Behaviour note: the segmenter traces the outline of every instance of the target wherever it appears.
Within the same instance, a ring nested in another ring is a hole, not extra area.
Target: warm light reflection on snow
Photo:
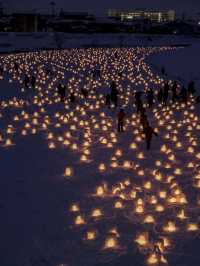
[[[200,159],[199,138],[200,124],[196,109],[194,98],[190,96],[187,106],[179,102],[165,106],[156,103],[152,109],[148,111],[159,138],[154,141],[152,151],[147,152],[144,147],[144,138],[139,118],[133,100],[134,95],[137,90],[153,88],[156,94],[160,86],[164,84],[164,79],[155,74],[145,60],[150,54],[174,50],[174,48],[163,47],[159,48],[96,49],[53,51],[36,53],[0,56],[0,63],[7,70],[8,78],[7,82],[16,82],[20,88],[21,97],[14,97],[0,102],[0,117],[2,124],[0,135],[0,145],[2,149],[16,149],[19,140],[38,136],[42,137],[43,143],[50,153],[61,151],[68,154],[61,159],[65,162],[65,169],[59,169],[61,177],[67,182],[74,180],[86,180],[84,185],[88,186],[87,193],[82,193],[81,187],[76,188],[80,191],[79,200],[72,200],[70,205],[67,209],[67,214],[71,219],[69,226],[73,230],[80,232],[80,238],[86,244],[99,242],[100,252],[105,253],[119,252],[126,249],[126,244],[137,246],[146,259],[147,265],[154,265],[167,264],[167,259],[173,246],[178,245],[178,241],[187,235],[191,238],[199,234],[199,218],[198,207],[200,203],[199,189],[200,185]],[[116,83],[119,91],[119,105],[124,107],[127,113],[125,128],[125,133],[117,134],[116,116],[117,112],[112,104],[110,108],[105,107],[105,95],[113,79]],[[29,76],[36,73],[36,83],[35,88],[23,88],[23,78],[24,72]],[[59,82],[67,85],[66,96],[62,104],[56,88]],[[91,73],[99,65],[101,70],[101,77],[94,77]],[[187,187],[191,188],[194,193],[192,203],[187,192]],[[19,72],[14,71],[13,65],[15,61],[19,61]],[[118,223],[123,220],[130,226],[124,225],[124,232]],[[70,93],[74,93],[75,103],[70,102]],[[85,98],[81,92],[84,87],[88,94]],[[13,116],[7,117],[7,111],[11,112]],[[155,251],[155,246],[159,248],[160,254]],[[113,54],[118,53],[117,60]],[[3,74],[2,80],[7,79]],[[129,233],[129,226],[133,231]]]

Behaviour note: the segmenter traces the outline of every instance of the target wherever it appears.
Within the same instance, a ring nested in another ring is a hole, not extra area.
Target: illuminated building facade
[[[109,10],[108,13],[108,17],[111,18],[117,19],[123,21],[143,20],[150,20],[151,22],[160,23],[167,22],[171,22],[175,20],[175,11],[173,10],[162,11],[146,10],[141,10],[123,11],[113,10]]]

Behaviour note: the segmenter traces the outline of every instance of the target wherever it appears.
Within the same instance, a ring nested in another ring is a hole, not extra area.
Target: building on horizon
[[[143,20],[148,20],[154,23],[164,23],[171,22],[175,21],[176,17],[176,15],[175,10],[156,10],[138,9],[125,11],[115,10],[112,9],[108,11],[108,17],[114,19],[122,21],[126,21]]]
[[[11,22],[13,30],[13,31],[18,32],[37,32],[38,30],[38,23],[39,15],[35,13],[24,12],[22,13],[13,13],[12,16]]]
[[[60,17],[65,19],[78,20],[94,20],[95,18],[95,16],[90,14],[87,12],[79,12],[67,11],[67,12],[62,9],[61,10],[59,16]]]

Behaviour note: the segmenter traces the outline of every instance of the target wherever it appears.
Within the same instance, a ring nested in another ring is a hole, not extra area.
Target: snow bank
[[[182,84],[187,85],[187,84],[190,80],[194,80],[200,87],[200,56],[199,52],[200,46],[200,41],[196,41],[191,44],[192,45],[183,49],[173,50],[169,51],[165,53],[160,53],[152,55],[148,60],[148,61],[153,67],[155,71],[159,72],[161,71],[161,67],[164,66],[169,77],[177,80],[181,82]]]
[[[156,35],[152,36],[148,35],[126,34],[82,34],[52,33],[14,33],[0,33],[0,52],[9,52],[24,51],[43,49],[54,49],[58,47],[56,40],[55,35],[59,36],[62,48],[68,48],[91,47],[108,47],[131,46],[156,46],[169,45],[190,44],[198,41],[198,39],[188,36],[162,35]]]

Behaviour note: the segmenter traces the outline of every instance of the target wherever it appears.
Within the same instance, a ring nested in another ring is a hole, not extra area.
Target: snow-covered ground
[[[200,43],[198,41],[196,42],[192,42],[192,44],[184,49],[180,49],[175,51],[171,51],[167,53],[158,54],[157,56],[154,56],[148,60],[156,71],[160,72],[162,66],[164,66],[169,77],[178,80],[183,84],[187,86],[188,82],[192,80],[194,80],[197,84],[199,88],[200,86],[200,67],[199,69],[200,61],[199,51],[200,47]]]
[[[150,123],[158,133],[158,137],[153,137],[151,151],[146,150],[141,127],[134,103],[134,91],[151,88],[156,92],[166,79],[173,79],[176,75],[185,78],[197,77],[198,71],[194,72],[188,63],[188,72],[186,66],[176,62],[180,70],[169,72],[169,66],[174,67],[174,61],[187,61],[189,53],[196,54],[197,46],[196,41],[193,47],[181,49],[168,48],[81,49],[0,56],[0,64],[4,69],[0,86],[0,167],[1,171],[0,186],[0,266],[40,266],[44,265],[61,266],[143,265],[160,263],[178,266],[200,265],[200,257],[198,253],[199,219],[199,164],[200,156],[199,139],[200,127],[198,106],[191,97],[187,106],[179,102],[163,107],[156,102],[152,110],[146,110]],[[120,94],[119,107],[110,109],[105,106],[105,93],[110,91],[109,87],[112,80],[116,82]],[[117,133],[117,115],[120,106],[124,107],[126,114],[125,133]],[[25,73],[36,76],[36,88],[24,89],[23,81]],[[61,103],[56,88],[59,82],[67,85],[66,103]],[[161,65],[166,65],[168,76],[163,78],[157,71]],[[101,77],[92,78],[90,71],[101,67]],[[154,255],[153,248],[157,242],[163,256]],[[89,95],[85,100],[81,93],[80,88],[88,89]],[[76,103],[70,103],[69,96],[72,91],[75,95]],[[14,70],[13,62],[18,62],[20,67],[18,72]]]
[[[0,33],[0,51],[2,52],[29,51],[41,49],[52,49],[58,48],[59,44],[63,48],[70,48],[93,47],[116,47],[125,46],[129,47],[140,46],[152,46],[171,45],[188,44],[196,42],[199,42],[199,38],[195,37],[187,36],[165,35],[155,35],[129,34],[79,34],[57,33],[14,33]]]

